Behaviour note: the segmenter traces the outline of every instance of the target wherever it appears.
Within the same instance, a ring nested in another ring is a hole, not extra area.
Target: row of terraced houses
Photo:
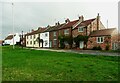
[[[72,21],[67,18],[64,23],[62,23],[56,22],[54,26],[50,26],[50,25],[46,27],[40,27],[36,30],[33,30],[25,35],[25,46],[27,47],[31,47],[48,48],[60,48],[61,45],[60,37],[67,36],[74,39],[74,38],[80,36],[87,36],[88,38],[87,43],[84,42],[86,41],[81,40],[77,41],[79,42],[77,48],[76,45],[76,44],[74,40],[72,40],[72,48],[76,48],[82,49],[86,48],[87,49],[91,49],[98,46],[102,48],[102,50],[105,50],[106,47],[109,46],[109,49],[117,49],[118,47],[118,43],[117,38],[119,36],[116,36],[117,34],[118,33],[116,28],[105,28],[105,27],[102,23],[100,19],[100,17],[98,13],[97,17],[90,19],[85,20],[83,16],[81,16],[77,19]],[[68,42],[64,41],[62,44],[64,44],[64,48],[68,49],[70,48],[70,44]]]

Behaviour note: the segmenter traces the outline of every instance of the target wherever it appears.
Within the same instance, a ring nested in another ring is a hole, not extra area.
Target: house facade
[[[73,28],[72,35],[73,38],[77,37],[79,35],[86,36],[90,36],[91,33],[95,31],[98,31],[104,29],[105,29],[105,28],[101,21],[100,22],[100,17],[98,13],[98,16],[96,18],[85,20],[83,19],[80,24],[79,24],[75,27]],[[85,47],[86,47],[84,43],[85,43],[85,42],[81,40],[79,43],[79,48],[82,49]],[[90,43],[86,44],[89,45],[89,44]],[[76,43],[72,43],[74,44]],[[72,45],[74,46],[76,45]],[[100,32],[98,32],[98,33],[99,33]]]
[[[59,36],[65,36],[72,37],[72,29],[73,27],[79,25],[77,24],[81,23],[82,20],[80,20],[84,18],[79,18],[78,20],[70,21],[69,19],[65,20],[65,24],[58,29],[58,32]],[[67,44],[69,43],[65,41],[64,43],[65,47],[66,48],[70,48],[69,44]],[[60,40],[59,42],[59,48],[60,46]]]
[[[29,33],[28,33],[25,35],[26,39],[26,47],[42,47],[42,41],[40,41],[40,34],[47,28],[40,28],[42,27],[38,28],[38,30],[33,30]]]
[[[59,22],[54,25],[55,26],[50,26],[46,27],[43,31],[40,31],[40,29],[27,34],[26,37],[26,46],[29,47],[38,47],[53,48],[57,48],[61,47],[61,42],[59,38],[60,37],[67,37],[72,38],[72,43],[68,41],[64,40],[62,44],[64,44],[64,48],[68,49],[69,48],[89,49],[92,49],[96,47],[100,47],[102,50],[109,49],[118,49],[118,42],[117,40],[119,36],[115,33],[117,33],[117,29],[116,28],[112,28],[106,29],[100,20],[100,18],[99,13],[96,18],[95,18],[84,20],[84,17],[82,16],[79,17],[79,19],[71,21],[68,19],[65,20],[65,23],[61,24]],[[84,36],[88,37],[88,41],[86,43],[85,41],[81,39],[76,42],[78,42],[77,45],[74,39],[80,36]]]
[[[39,47],[49,48],[49,32],[45,32],[47,31],[44,32],[40,34],[40,38],[43,42],[43,46],[41,46]],[[42,44],[42,43],[41,42],[41,44]]]
[[[116,45],[115,45],[117,40],[118,39],[114,37],[117,37],[116,34],[117,31],[116,28],[111,28],[109,29],[104,29],[95,31],[90,34],[90,36],[87,47],[88,48],[93,49],[91,48],[100,46],[102,49],[103,50],[109,49],[113,49],[113,50],[117,49]]]
[[[14,43],[14,45],[18,43],[20,43],[20,36],[17,32],[15,35],[11,35],[11,34],[6,37],[4,41],[4,44],[7,45],[13,45]]]
[[[64,25],[64,24],[65,23],[61,24],[58,22],[57,24],[56,22],[54,26],[50,26],[49,28],[45,30],[45,32],[49,32],[49,47],[52,48],[58,48],[59,44],[58,46],[59,42],[58,35],[59,37],[58,29]]]

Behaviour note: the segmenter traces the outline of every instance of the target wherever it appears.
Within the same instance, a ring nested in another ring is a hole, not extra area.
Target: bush
[[[101,50],[103,49],[99,46],[98,45],[97,50]]]
[[[91,49],[93,50],[97,50],[97,47],[95,46]]]
[[[105,50],[109,50],[109,47],[111,46],[107,45],[105,49]]]
[[[103,49],[99,46],[97,46],[99,47],[95,46],[91,49],[94,50],[101,50]]]

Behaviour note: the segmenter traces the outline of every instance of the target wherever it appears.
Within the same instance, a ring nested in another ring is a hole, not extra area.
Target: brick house
[[[72,29],[80,23],[82,22],[83,17],[81,15],[81,18],[80,16],[78,20],[70,21],[69,19],[65,20],[65,24],[61,27],[58,29],[58,32],[59,36],[64,36],[62,35],[67,36],[71,36],[72,38]],[[63,42],[65,43],[65,48],[69,48],[69,44],[67,42]],[[60,48],[60,44],[59,42],[59,46]]]
[[[101,21],[100,22],[100,17],[98,13],[98,16],[95,18],[86,20],[82,19],[81,23],[80,23],[75,27],[73,28],[72,33],[72,37],[74,38],[78,36],[78,35],[89,36],[91,33],[92,32],[97,30],[98,31],[102,29],[106,29],[105,28]],[[80,49],[83,49],[85,46],[84,41],[80,41],[79,46]],[[75,43],[73,43],[73,46],[75,46]]]
[[[42,27],[38,28],[37,30],[33,30],[25,35],[26,39],[26,47],[42,47],[42,40],[40,43],[40,34],[47,28],[40,28]]]
[[[117,35],[116,37],[117,33],[116,35],[117,31],[116,28],[112,28],[108,29],[105,29],[93,31],[89,36],[90,36],[87,46],[87,48],[92,49],[94,47],[98,47],[99,45],[102,49],[103,50],[107,49],[106,48],[106,46],[109,46],[109,49],[113,49],[114,50],[118,48],[117,45],[118,47],[117,42]]]
[[[49,32],[49,47],[52,48],[58,48],[59,43],[58,36],[59,36],[58,29],[64,25],[65,24],[60,24],[59,22],[54,24],[56,25],[54,26],[50,26],[47,30],[46,28],[45,32]]]

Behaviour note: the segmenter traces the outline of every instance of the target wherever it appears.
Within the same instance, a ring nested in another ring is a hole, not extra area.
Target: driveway
[[[75,53],[81,54],[85,54],[98,55],[111,56],[120,56],[120,53],[119,53],[115,52],[117,53],[113,52],[105,52],[92,50],[72,50],[74,49],[70,50],[57,49],[59,50],[55,49],[51,49],[43,48],[31,48],[29,49],[40,50],[44,50],[51,51],[62,52]]]

